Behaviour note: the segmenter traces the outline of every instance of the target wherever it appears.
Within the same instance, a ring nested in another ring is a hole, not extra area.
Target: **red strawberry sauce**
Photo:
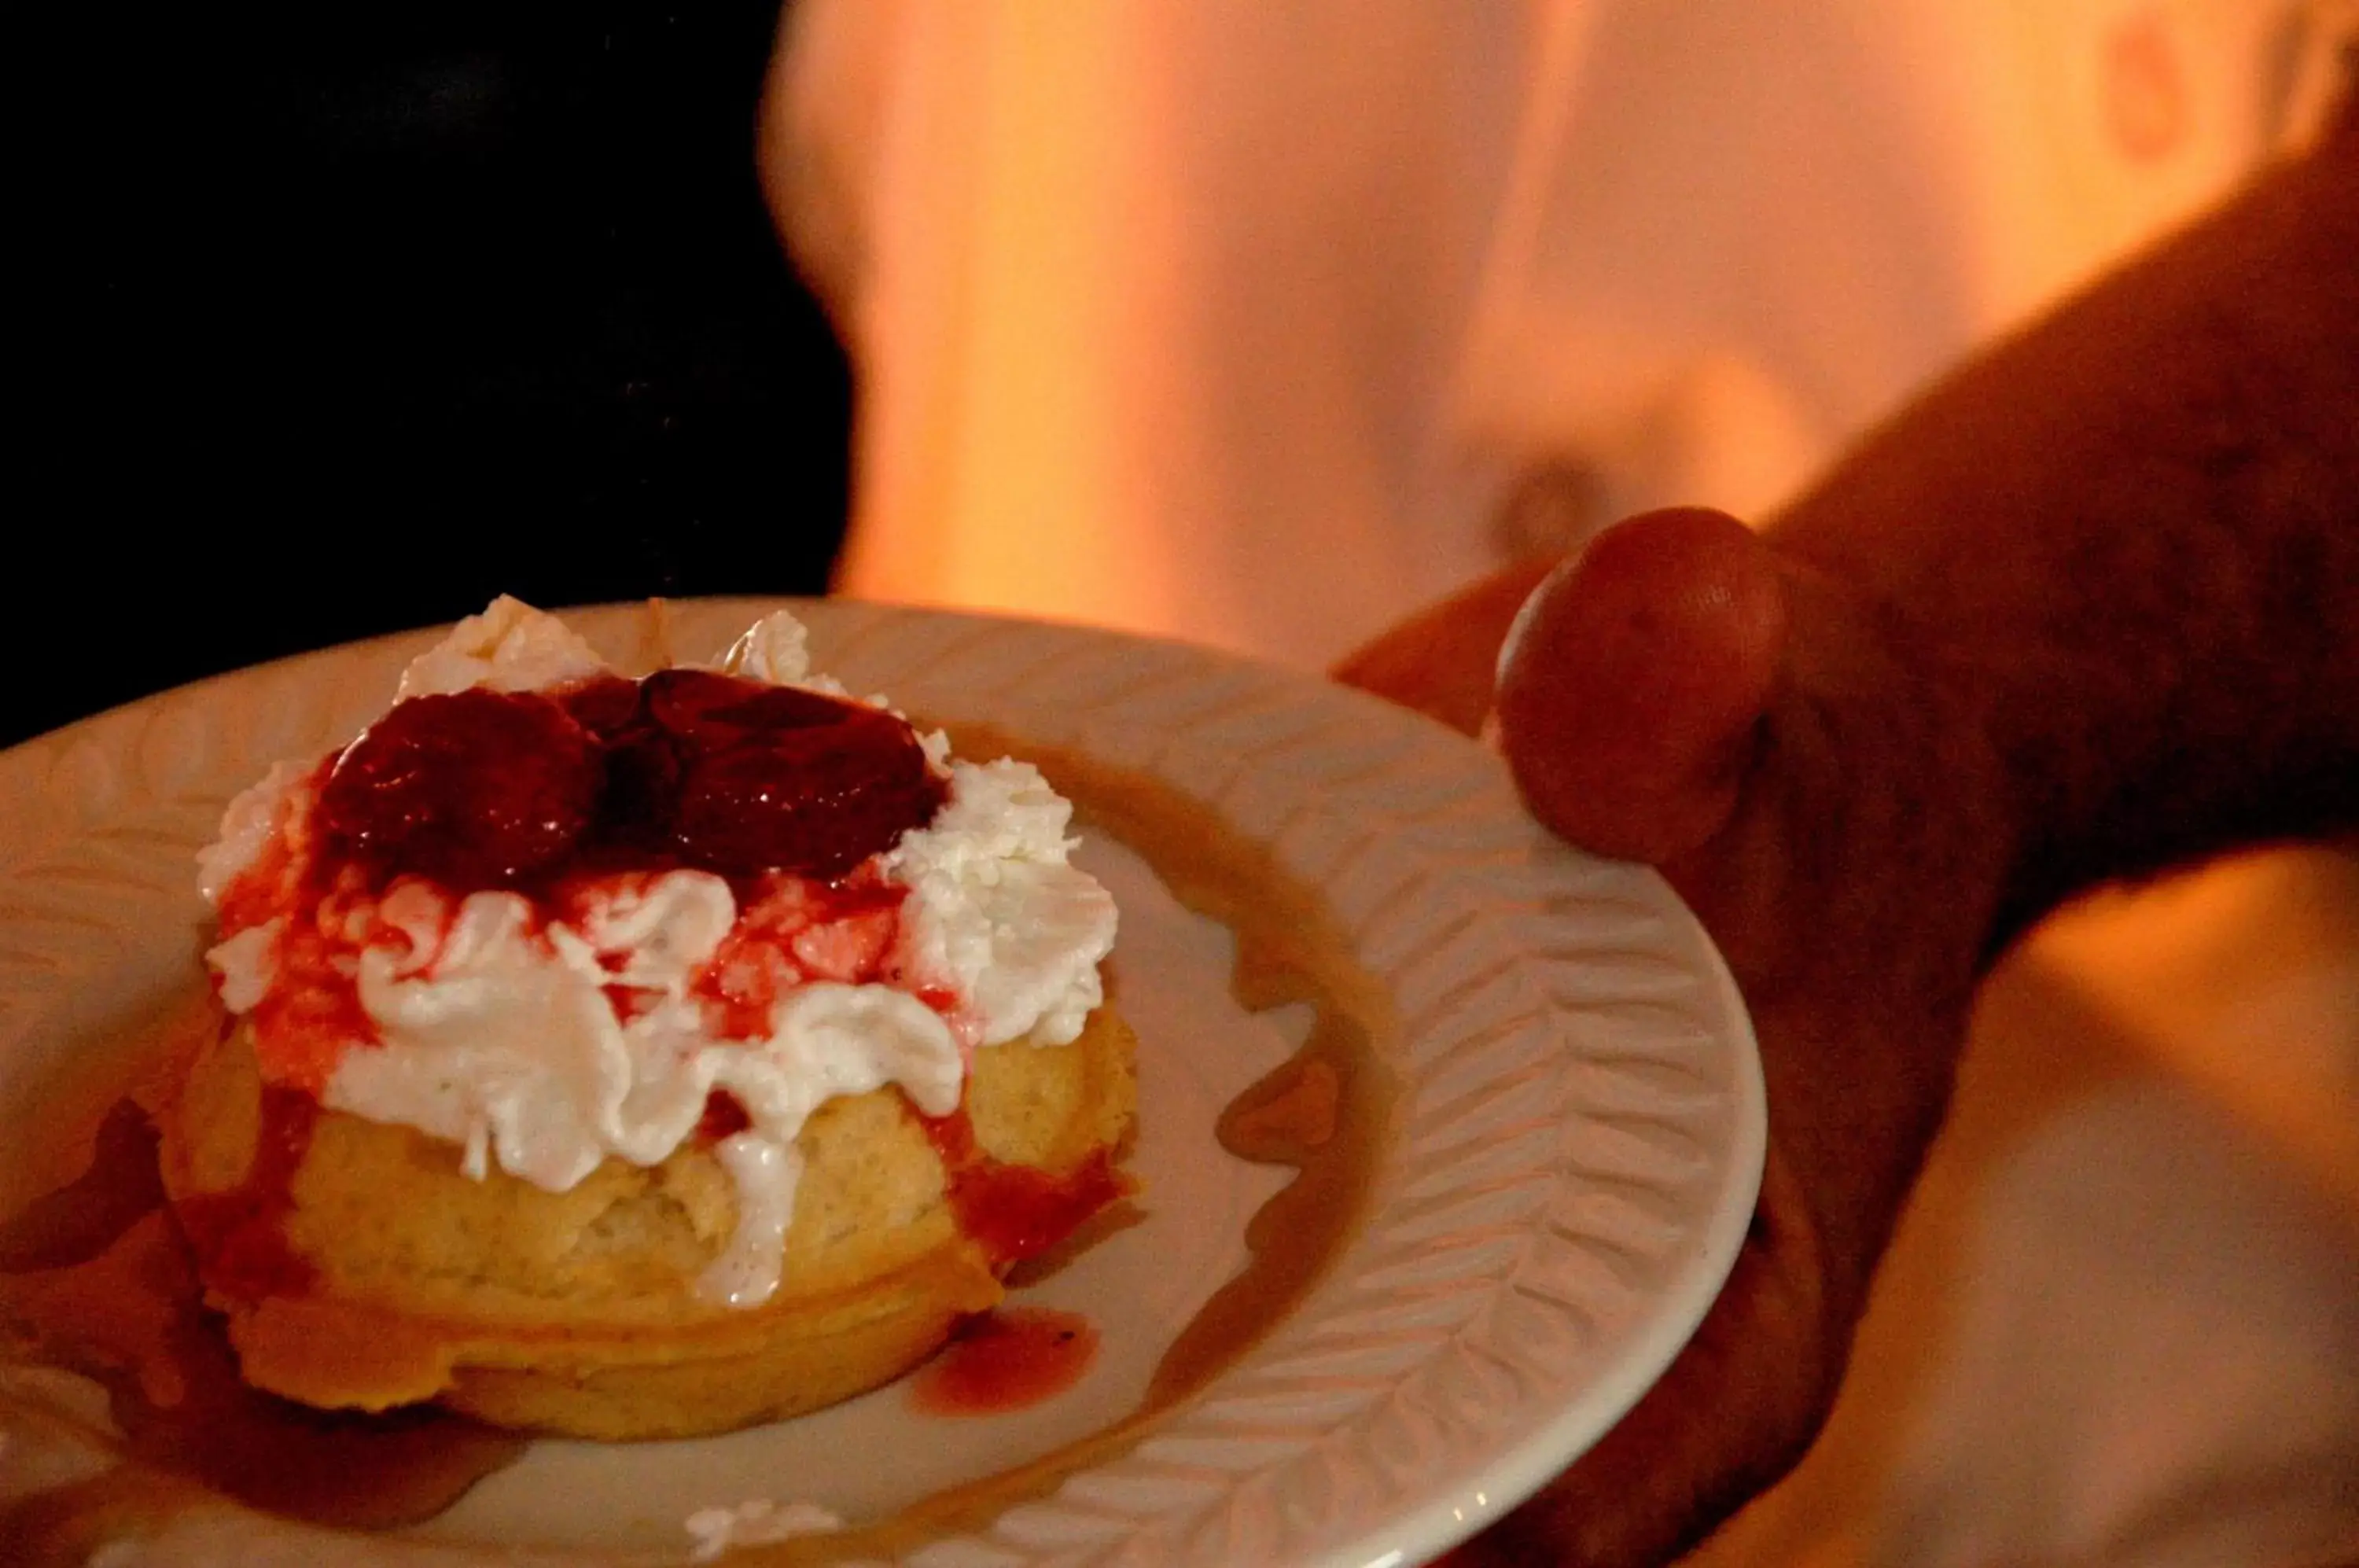
[[[811,980],[895,983],[902,887],[886,881],[872,862],[909,829],[929,822],[947,793],[908,724],[887,712],[813,692],[695,670],[666,670],[637,682],[607,676],[544,693],[475,689],[403,701],[295,789],[263,855],[223,892],[223,937],[283,918],[271,947],[277,980],[251,1015],[266,1080],[318,1095],[344,1048],[376,1044],[377,1035],[356,994],[357,953],[372,945],[438,947],[460,900],[481,890],[524,894],[544,924],[671,870],[707,870],[729,880],[741,917],[694,986],[717,1037],[760,1038],[779,994]],[[605,988],[618,1018],[627,1021],[656,998],[618,983]],[[956,999],[919,994],[946,1013]]]
[[[1038,1255],[1060,1243],[1093,1215],[1135,1190],[1103,1149],[1096,1149],[1075,1169],[1060,1173],[999,1162],[979,1149],[964,1107],[942,1118],[921,1118],[942,1162],[948,1179],[950,1202],[962,1230],[984,1247],[996,1268]]]
[[[401,874],[429,877],[458,895],[490,887],[544,892],[582,873],[695,867],[748,884],[776,873],[834,883],[934,815],[945,794],[909,724],[889,713],[799,689],[771,686],[703,670],[669,670],[636,682],[607,677],[549,693],[471,690],[400,702],[327,767],[316,815],[325,860],[353,866],[378,889]]]

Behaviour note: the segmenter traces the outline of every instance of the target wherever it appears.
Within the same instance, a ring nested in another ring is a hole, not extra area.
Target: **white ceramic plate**
[[[1327,899],[1360,964],[1387,993],[1400,1027],[1381,1050],[1402,1085],[1364,1224],[1315,1290],[1257,1345],[1120,1454],[913,1560],[929,1568],[1074,1564],[1386,1564],[1420,1561],[1483,1526],[1577,1457],[1656,1379],[1701,1319],[1735,1256],[1756,1193],[1766,1124],[1755,1044],[1735,991],[1700,928],[1652,874],[1571,854],[1521,813],[1501,766],[1482,749],[1419,718],[1317,681],[1186,648],[1073,628],[830,602],[803,604],[818,667],[939,720],[975,722],[1152,777],[1205,806]],[[1227,934],[1176,905],[1140,857],[1103,844],[1086,852],[1123,900],[1123,1005],[1141,1035],[1143,1222],[1112,1236],[1025,1298],[1082,1311],[1103,1330],[1102,1355],[1079,1386],[1030,1410],[960,1420],[919,1415],[896,1388],[805,1420],[705,1442],[617,1447],[545,1442],[430,1525],[393,1537],[333,1536],[249,1514],[191,1515],[135,1553],[135,1560],[383,1563],[685,1558],[690,1513],[757,1501],[813,1503],[864,1523],[1101,1429],[1134,1408],[1169,1338],[1243,1260],[1242,1225],[1283,1177],[1220,1152],[1210,1124],[1225,1101],[1290,1053],[1305,1024],[1295,1008],[1249,1016],[1226,1000]],[[321,754],[378,712],[424,633],[332,650],[181,689],[0,755],[0,1128],[28,1126],[62,1056],[194,973],[201,914],[190,862],[227,798],[277,758]],[[710,601],[671,606],[678,652],[709,658],[770,604]],[[86,1465],[28,1430],[0,1449],[0,1497]],[[568,616],[621,662],[632,662],[645,613],[608,609]],[[65,1172],[0,1169],[0,1200],[11,1206]]]

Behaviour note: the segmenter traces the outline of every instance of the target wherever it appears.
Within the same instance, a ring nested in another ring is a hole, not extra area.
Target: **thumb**
[[[1611,528],[1540,586],[1525,607],[1502,657],[1496,701],[1501,748],[1533,812],[1555,833],[1598,854],[1659,864],[1700,846],[1726,824],[1766,713],[1785,639],[1787,603],[1769,552],[1744,525],[1720,512],[1684,508],[1642,514]]]

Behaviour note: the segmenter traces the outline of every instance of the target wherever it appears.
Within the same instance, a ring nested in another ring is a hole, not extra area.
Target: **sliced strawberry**
[[[891,847],[905,831],[930,821],[944,793],[908,724],[879,711],[838,702],[836,722],[766,732],[691,758],[683,769],[672,830],[673,845],[686,859],[723,874],[746,875],[772,867],[824,881],[843,876],[870,856]]]
[[[339,757],[321,794],[317,819],[331,850],[388,875],[395,869],[423,875],[458,889],[509,886],[567,855],[592,823],[604,774],[600,747],[559,703],[544,695],[473,690],[412,699],[396,705]]]
[[[844,701],[799,688],[775,686],[706,670],[677,669],[656,672],[643,682],[644,703],[650,722],[680,743],[690,756],[727,748],[751,739],[782,731],[840,724],[847,714],[874,712]]]
[[[550,693],[575,721],[593,735],[603,740],[619,735],[644,723],[642,683],[614,675],[597,676]]]

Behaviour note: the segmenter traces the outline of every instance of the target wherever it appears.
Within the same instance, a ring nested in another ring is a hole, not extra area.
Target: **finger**
[[[1409,619],[1339,661],[1332,672],[1335,679],[1417,710],[1468,734],[1474,734],[1489,713],[1498,649],[1511,622],[1536,586],[1557,563],[1553,559],[1519,563],[1479,583]]]
[[[1520,618],[1500,670],[1496,697],[1502,748],[1535,814],[1560,834],[1600,854],[1659,863],[1697,848],[1727,822],[1770,696],[1786,637],[1785,597],[1769,552],[1744,526],[1723,513],[1677,508],[1636,517],[1599,536],[1575,561],[1542,584]]]

